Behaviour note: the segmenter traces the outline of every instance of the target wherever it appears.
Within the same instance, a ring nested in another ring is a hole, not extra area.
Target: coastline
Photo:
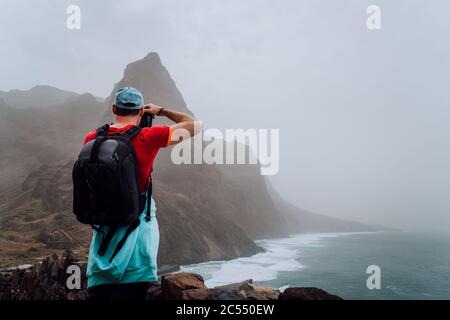
[[[325,238],[331,238],[342,237],[361,234],[371,234],[391,231],[380,230],[380,231],[335,232],[329,233],[303,233],[281,238],[254,240],[256,244],[264,249],[264,251],[248,257],[241,257],[229,260],[207,261],[199,263],[186,265],[180,265],[177,271],[198,273],[205,278],[205,283],[209,286],[219,286],[227,283],[238,282],[252,279],[256,282],[275,280],[280,272],[293,271],[300,271],[306,267],[297,260],[302,248],[308,246],[320,247],[319,241]]]

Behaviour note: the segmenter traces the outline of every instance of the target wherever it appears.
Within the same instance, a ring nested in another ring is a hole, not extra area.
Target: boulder
[[[182,292],[181,299],[186,300],[277,300],[280,293],[279,291],[271,288],[255,284],[253,284],[252,280],[247,280],[240,283],[235,283],[227,285],[215,287],[216,288],[202,288],[186,290]]]
[[[163,293],[163,298],[170,300],[177,300],[183,298],[183,291],[187,290],[196,289],[207,289],[204,283],[204,279],[198,274],[182,272],[172,274],[163,276],[161,280],[161,289]]]
[[[246,299],[255,300],[275,300],[279,299],[280,291],[272,288],[260,285],[248,283],[240,288],[240,292],[244,294],[246,298]]]
[[[295,287],[291,288],[287,288],[279,297],[279,300],[341,300],[343,299],[335,295],[329,293],[321,289],[313,287]]]
[[[191,289],[183,291],[182,294],[181,299],[184,300],[210,300],[209,298],[211,290],[212,289],[203,288],[199,288],[201,289]]]
[[[232,300],[236,299],[243,300],[277,300],[280,294],[280,291],[268,287],[256,284],[255,285],[251,279],[242,282],[223,286],[216,287],[212,289],[209,296],[209,300]]]

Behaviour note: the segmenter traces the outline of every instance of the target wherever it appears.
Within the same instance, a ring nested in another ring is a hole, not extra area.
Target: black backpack
[[[148,182],[147,197],[140,195],[135,151],[131,139],[139,133],[141,128],[134,126],[121,135],[107,135],[110,126],[106,124],[98,129],[95,138],[84,145],[73,168],[73,211],[78,221],[82,223],[91,225],[95,230],[103,234],[103,239],[98,251],[98,255],[104,255],[108,245],[118,228],[129,225],[124,236],[117,245],[110,259],[112,261],[124,244],[127,238],[138,226],[140,222],[139,217],[148,200],[146,220],[150,222],[151,186],[150,176]],[[106,234],[102,231],[104,226],[108,226],[109,230]]]

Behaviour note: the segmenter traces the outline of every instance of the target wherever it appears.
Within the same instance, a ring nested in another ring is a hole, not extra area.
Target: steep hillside
[[[77,153],[86,131],[95,126],[103,110],[103,104],[99,103],[91,94],[69,96],[67,101],[61,104],[36,108],[11,107],[5,101],[0,99],[0,205],[3,200],[9,199],[10,195],[21,191],[18,188],[30,172],[36,170],[44,163],[50,165],[74,159]],[[27,100],[40,99],[46,101],[54,101],[50,98],[44,98],[40,96],[35,96],[35,91],[31,89],[28,93],[21,92],[22,99]],[[51,95],[58,89],[49,91]]]

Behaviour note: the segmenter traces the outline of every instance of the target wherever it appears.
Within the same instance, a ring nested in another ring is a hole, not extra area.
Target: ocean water
[[[239,258],[234,260],[208,262],[181,267],[182,271],[199,273],[205,278],[206,286],[212,287],[250,279],[283,291],[289,286],[318,287],[347,299],[450,299],[450,236],[412,233],[408,232],[376,232],[372,233],[337,233],[305,234],[279,239],[261,240],[257,243],[267,251],[250,257]],[[381,271],[381,289],[368,290],[366,282],[369,276],[366,272],[369,265],[378,265]]]

